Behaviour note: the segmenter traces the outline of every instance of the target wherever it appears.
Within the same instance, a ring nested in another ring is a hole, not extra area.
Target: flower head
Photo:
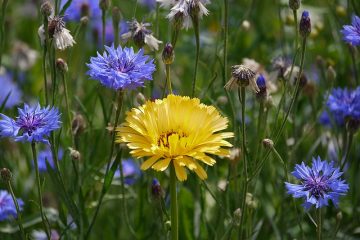
[[[92,57],[87,65],[89,68],[88,75],[92,78],[99,81],[102,85],[116,90],[123,89],[132,89],[143,86],[145,80],[152,80],[152,75],[155,70],[155,65],[153,64],[153,60],[148,61],[149,57],[143,54],[143,50],[141,48],[136,54],[132,48],[125,47],[123,50],[120,46],[117,48],[105,46],[106,51],[102,56],[98,52],[98,57]]]
[[[139,158],[144,157],[148,158],[141,166],[142,171],[151,168],[160,171],[166,170],[170,163],[174,165],[177,178],[181,181],[187,180],[187,175],[185,167],[193,171],[202,179],[207,178],[207,174],[199,163],[199,161],[211,166],[217,162],[207,154],[222,156],[229,156],[229,150],[222,147],[231,147],[232,145],[224,139],[233,137],[233,133],[229,132],[218,132],[227,128],[228,122],[227,118],[222,117],[214,107],[201,104],[199,99],[172,95],[170,95],[162,100],[148,101],[142,106],[138,108],[134,108],[127,114],[126,121],[121,127],[117,128],[117,143],[125,142],[131,150],[131,154],[135,157]]]
[[[4,190],[0,190],[0,221],[3,221],[9,219],[10,217],[14,217],[14,219],[17,215],[17,213],[16,208],[11,195],[6,191]],[[21,199],[17,199],[19,206],[20,210],[22,210],[24,203]]]
[[[348,43],[354,45],[352,46],[356,46],[360,45],[360,19],[358,16],[354,15],[352,18],[352,25],[344,25],[342,30],[341,31],[341,32],[343,36],[343,40]]]
[[[203,15],[208,15],[209,11],[206,9],[205,5],[209,4],[211,2],[208,0],[178,0],[180,1],[172,0],[156,0],[161,3],[160,7],[164,7],[166,8],[171,7],[171,11],[166,17],[172,21],[178,21],[182,22],[182,27],[186,29],[188,29],[191,25],[191,20],[192,16],[196,15],[201,19]]]
[[[5,101],[5,108],[10,108],[20,103],[21,101],[22,93],[17,84],[16,84],[12,81],[11,76],[7,73],[0,73],[0,81],[1,85],[0,92],[0,107]]]
[[[303,11],[302,14],[299,25],[299,29],[300,35],[304,38],[306,38],[311,32],[311,22],[310,15],[308,11]]]
[[[122,161],[122,165],[124,177],[124,180],[125,184],[130,185],[134,184],[137,180],[141,174],[140,168],[139,168],[138,164],[133,161],[135,160],[129,159],[123,159]],[[119,178],[121,177],[121,173],[119,169],[116,171],[115,172],[114,176],[115,178]]]
[[[232,68],[231,79],[227,82],[225,86],[224,86],[226,90],[231,90],[237,87],[245,87],[249,85],[250,84],[252,88],[253,88],[255,92],[259,92],[259,89],[256,83],[256,82],[255,78],[256,74],[253,70],[248,67],[244,65],[235,65],[230,68]]]
[[[139,23],[136,19],[133,20],[128,22],[129,28],[129,32],[122,34],[122,38],[126,40],[130,39],[130,37],[139,48],[143,47],[144,45],[148,45],[151,50],[158,50],[159,44],[163,42],[161,41],[160,41],[153,36],[151,30],[147,29],[152,25],[149,23],[142,23],[144,22]]]
[[[73,0],[69,7],[66,10],[64,19],[67,21],[80,21],[81,17],[86,16],[87,16],[91,19],[101,19],[101,14],[102,16],[101,10],[99,7],[99,1],[89,0]],[[67,1],[66,0],[62,0],[61,3],[62,7],[64,6]]]
[[[51,107],[41,108],[39,104],[33,106],[29,106],[25,103],[23,109],[18,108],[19,115],[15,120],[10,118],[3,114],[0,114],[2,118],[0,121],[0,137],[9,137],[14,138],[15,141],[30,142],[38,142],[49,143],[47,138],[51,132],[59,128],[61,123],[60,120],[60,116],[59,112],[57,108]]]
[[[38,161],[38,168],[40,172],[47,172],[47,166],[46,162],[48,162],[48,163],[51,167],[53,170],[55,167],[55,165],[50,147],[47,147],[45,150],[39,151],[37,159]],[[63,150],[60,148],[58,151],[58,160],[61,160],[63,156]]]
[[[331,200],[336,207],[339,201],[339,197],[345,195],[350,187],[339,177],[344,173],[340,172],[339,168],[334,167],[333,162],[329,163],[326,161],[322,161],[319,156],[318,158],[313,158],[312,163],[312,167],[306,166],[303,161],[300,166],[298,163],[295,167],[295,171],[292,172],[293,176],[294,176],[302,182],[299,184],[285,183],[289,194],[292,194],[294,198],[304,198],[305,200],[303,207],[307,210],[314,204],[316,208],[320,208],[324,206],[328,206],[328,201]]]
[[[344,126],[349,120],[360,121],[360,87],[358,87],[354,90],[350,90],[345,88],[344,89],[340,88],[333,89],[330,95],[326,104],[327,106],[327,112],[323,113],[320,119],[321,122],[326,125],[329,124],[331,119],[333,119],[335,123],[339,126]]]

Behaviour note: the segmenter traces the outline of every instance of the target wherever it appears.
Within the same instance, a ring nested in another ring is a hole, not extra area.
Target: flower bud
[[[68,72],[68,66],[66,62],[61,58],[58,58],[56,61],[56,66],[58,70],[62,73],[64,73]]]
[[[44,17],[48,17],[52,14],[53,10],[53,8],[50,2],[48,1],[46,1],[41,5],[40,10],[40,11]]]
[[[89,21],[89,17],[87,16],[83,16],[82,18],[81,16],[80,23],[85,26],[86,25],[87,25]]]
[[[250,30],[251,26],[250,22],[248,20],[244,20],[241,25],[242,29],[245,31],[246,31]]]
[[[274,142],[270,139],[263,139],[262,143],[264,147],[269,149],[273,148],[274,144]]]
[[[70,147],[69,146],[70,156],[72,160],[76,160],[77,161],[81,159],[81,155],[80,152]]]
[[[303,11],[300,22],[299,27],[299,29],[300,35],[304,38],[308,37],[311,32],[311,21],[310,16],[308,11]]]
[[[7,182],[9,182],[11,180],[12,176],[12,174],[9,169],[5,168],[3,168],[0,170],[0,174],[2,181]]]
[[[145,96],[141,93],[139,92],[136,96],[136,100],[137,104],[142,105],[146,102],[146,100]]]
[[[262,101],[264,101],[266,99],[267,95],[267,90],[265,77],[261,74],[260,74],[257,79],[256,81],[257,87],[258,85],[259,90],[256,94],[256,96],[257,100]]]
[[[332,66],[330,65],[327,69],[326,76],[327,74],[327,80],[333,82],[335,81],[336,77],[336,72]]]
[[[342,212],[340,210],[336,215],[336,220],[339,222],[342,220],[343,216]]]
[[[233,224],[238,227],[240,226],[240,224],[242,212],[240,208],[237,208],[233,213]]]
[[[72,131],[74,136],[76,136],[82,133],[86,127],[86,123],[84,117],[80,114],[76,114],[76,115],[72,121]]]
[[[297,11],[295,10],[299,9],[300,5],[300,0],[289,0],[289,6],[292,10]]]
[[[171,43],[167,43],[164,48],[162,54],[162,59],[164,63],[164,64],[168,65],[173,63],[175,56],[174,50],[172,45]]]
[[[109,5],[109,0],[100,0],[99,3],[99,7],[102,11],[106,11],[108,9]]]
[[[113,24],[114,26],[118,26],[121,20],[121,13],[119,8],[115,6],[115,7],[112,8],[112,18]]]
[[[159,181],[155,178],[152,180],[151,191],[152,195],[154,199],[160,199],[164,197],[164,193]]]

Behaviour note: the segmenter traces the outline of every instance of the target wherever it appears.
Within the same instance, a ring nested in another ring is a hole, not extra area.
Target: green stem
[[[341,160],[341,166],[340,171],[342,171],[345,166],[346,163],[349,155],[353,139],[353,134],[351,132],[347,131],[347,139],[345,149],[343,156]]]
[[[67,82],[66,81],[65,73],[61,72],[60,76],[61,76],[63,83],[65,98],[66,107],[68,120],[68,125],[71,135],[72,135],[71,124],[72,120],[71,119],[70,104],[68,94]],[[73,144],[74,147],[74,140],[73,142],[74,137],[73,136],[71,136]]]
[[[260,101],[259,110],[257,126],[257,134],[258,138],[256,142],[256,146],[255,159],[255,163],[257,163],[257,161],[260,151],[260,144],[263,138],[263,132],[265,131],[262,131],[262,124],[260,123],[264,122],[263,113],[264,115],[264,101],[262,100]]]
[[[123,103],[124,94],[124,90],[120,89],[118,93],[118,104],[115,117],[114,128],[112,134],[112,139],[109,157],[106,169],[105,176],[107,175],[110,169],[111,164],[113,156],[115,145],[116,134],[115,133],[115,129],[118,124],[122,107]],[[105,180],[102,187],[102,189],[101,194],[93,217],[89,226],[89,228],[85,236],[85,239],[88,239],[90,236],[90,234],[98,214],[104,197],[106,193],[105,184]]]
[[[176,182],[176,175],[175,170],[174,163],[171,163],[170,170],[170,186],[171,214],[171,240],[178,240],[178,208]]]
[[[103,9],[102,12],[102,44],[104,48],[105,45],[105,40],[106,24],[106,10]]]
[[[55,15],[58,15],[59,8],[58,10],[59,6],[59,2],[58,1],[60,0],[55,0]]]
[[[34,141],[31,144],[32,151],[34,164],[35,172],[36,176],[36,180],[38,192],[39,204],[41,217],[44,228],[46,234],[48,239],[52,239],[49,237],[51,236],[50,233],[44,213],[43,209],[42,194],[41,188],[40,177],[38,166],[38,162],[36,150],[36,145]]]
[[[317,240],[321,240],[322,238],[322,217],[321,208],[318,208],[317,211]]]
[[[168,94],[172,94],[173,93],[172,88],[172,86],[170,76],[170,64],[166,64],[166,82],[163,90],[163,94],[162,96],[164,99],[166,92],[166,87],[168,90]]]
[[[199,60],[200,46],[199,29],[199,22],[198,15],[196,15],[192,17],[192,19],[194,30],[195,37],[196,43],[196,53],[195,64],[193,80],[192,85],[192,92],[191,97],[194,97],[195,95],[195,91],[197,76],[198,64]]]
[[[116,24],[113,20],[113,24],[114,38],[114,44],[116,48],[119,44],[119,22],[116,22]]]
[[[248,172],[246,148],[246,142],[245,121],[245,108],[246,100],[245,87],[240,87],[238,90],[238,96],[242,106],[241,107],[241,112],[242,120],[241,118],[242,126],[242,145],[243,161],[244,181],[243,191],[241,207],[241,212],[242,212],[240,220],[240,236],[242,235],[242,231],[243,223],[246,212],[246,197],[248,186]]]
[[[56,70],[56,66],[55,57],[56,54],[54,46],[53,47],[51,43],[50,45],[52,47],[48,48],[50,49],[49,56],[50,67],[52,80],[52,105],[55,105],[56,94],[57,86]]]
[[[43,59],[42,63],[43,73],[44,83],[45,101],[46,105],[50,104],[49,103],[48,96],[48,87],[46,69],[46,59],[48,47],[48,27],[47,29],[48,22],[48,18],[46,17],[44,17],[44,27],[45,33],[44,31],[45,36],[43,50]]]
[[[8,0],[3,0],[2,3],[1,9],[0,22],[0,67],[2,63],[2,55],[4,51],[3,51],[5,43],[5,15],[8,2]]]
[[[223,58],[224,64],[224,74],[223,83],[222,85],[224,86],[227,80],[227,67],[228,63],[227,59],[228,51],[227,53],[228,39],[228,9],[229,5],[228,0],[224,0],[224,50],[223,48],[224,54],[224,60]]]
[[[22,239],[26,240],[26,237],[25,232],[23,227],[22,222],[21,214],[19,205],[12,188],[10,180],[8,181],[7,182],[7,186],[10,193],[12,197],[16,210],[17,214],[17,218],[16,219],[18,223],[21,232],[22,238]]]
[[[295,25],[295,52],[298,47],[298,37],[299,33],[298,28],[297,11],[298,10],[293,10],[294,21]]]

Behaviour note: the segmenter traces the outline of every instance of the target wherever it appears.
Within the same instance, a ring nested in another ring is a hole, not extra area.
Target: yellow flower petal
[[[179,181],[185,181],[187,178],[187,174],[185,168],[180,166],[179,164],[174,161],[175,172],[177,177]]]
[[[154,169],[158,171],[164,171],[168,166],[171,160],[171,158],[167,158],[163,160],[161,160],[155,163],[152,167]]]

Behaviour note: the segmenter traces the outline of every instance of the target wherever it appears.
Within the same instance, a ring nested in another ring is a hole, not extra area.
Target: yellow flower
[[[133,109],[127,113],[126,121],[121,127],[117,128],[117,143],[126,143],[131,150],[131,154],[135,157],[139,158],[143,157],[148,158],[141,166],[142,171],[151,167],[158,171],[162,171],[166,170],[171,161],[174,165],[177,178],[181,181],[187,180],[187,175],[185,167],[193,171],[202,179],[206,179],[207,175],[199,161],[211,166],[217,162],[208,154],[222,156],[229,156],[229,149],[224,147],[231,147],[232,145],[223,139],[234,137],[232,132],[218,132],[227,128],[228,122],[227,118],[221,116],[217,110],[212,106],[201,104],[199,99],[172,95],[170,95],[165,98],[154,102],[148,101],[143,106]]]

